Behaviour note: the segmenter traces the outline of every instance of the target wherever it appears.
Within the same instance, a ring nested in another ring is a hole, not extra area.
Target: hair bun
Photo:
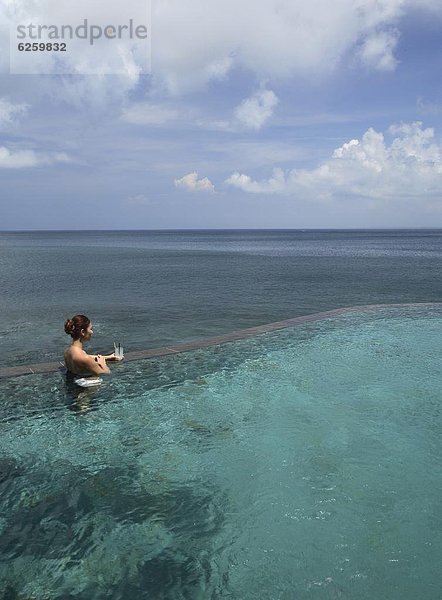
[[[68,319],[65,321],[64,328],[66,334],[71,335],[75,328],[75,325],[72,319]]]
[[[74,340],[80,339],[82,335],[82,331],[86,332],[90,324],[90,319],[84,315],[75,315],[73,318],[65,320],[64,328],[65,332],[69,335],[71,335]]]

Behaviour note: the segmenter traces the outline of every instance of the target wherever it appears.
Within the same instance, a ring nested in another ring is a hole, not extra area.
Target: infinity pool
[[[76,390],[67,386],[61,374],[4,379],[0,383],[0,598],[11,599],[59,600],[124,599],[342,599],[435,600],[440,597],[442,509],[440,501],[441,477],[441,344],[442,308],[369,311],[317,322],[213,348],[157,360],[117,365],[111,378],[98,390]]]

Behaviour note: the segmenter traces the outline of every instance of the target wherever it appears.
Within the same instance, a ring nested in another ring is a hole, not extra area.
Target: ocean
[[[64,320],[76,313],[87,314],[93,322],[94,336],[89,347],[90,352],[111,352],[114,340],[121,341],[126,351],[170,345],[298,316],[341,307],[382,303],[436,302],[442,299],[442,230],[260,230],[7,232],[0,232],[0,348],[3,366],[9,366],[59,360],[70,340],[63,330]]]

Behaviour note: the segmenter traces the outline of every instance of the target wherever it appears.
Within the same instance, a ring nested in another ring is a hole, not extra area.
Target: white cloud
[[[198,127],[207,130],[229,132],[235,133],[246,129],[258,131],[262,128],[266,121],[272,117],[274,109],[277,105],[279,101],[276,95],[273,91],[265,89],[261,89],[252,94],[251,96],[245,99],[234,109],[232,118],[228,120],[216,120],[205,118],[199,118],[193,121]]]
[[[265,122],[273,115],[273,111],[278,103],[278,99],[272,90],[259,90],[250,97],[242,101],[240,105],[235,110],[235,118],[239,123],[248,129],[257,130],[261,129]]]
[[[341,64],[355,55],[370,69],[393,70],[397,63],[395,52],[402,17],[413,10],[431,14],[432,18],[439,19],[442,14],[439,0],[314,0],[241,0],[185,0],[165,0],[153,3],[152,25],[155,36],[153,43],[153,79],[157,90],[182,93],[205,87],[212,82],[225,80],[235,69],[245,69],[260,81],[303,77],[315,80],[328,76]],[[91,77],[78,76],[57,80],[55,88],[60,96],[64,94],[68,102],[97,104],[126,97],[141,81],[141,55],[124,48],[115,53],[115,44],[103,44],[95,59],[89,59],[81,45],[68,55],[72,73],[87,63],[98,75]],[[32,0],[0,0],[6,17],[12,9],[27,22],[36,14],[48,22],[54,19],[49,8],[55,0],[41,0],[37,3]],[[102,22],[104,16],[111,22],[127,22],[127,3],[81,0],[80,5],[88,6],[84,14],[96,15],[97,22]],[[79,1],[72,3],[62,3],[66,14],[65,23],[78,22]],[[7,47],[7,28],[0,25],[2,47]],[[109,70],[121,74],[115,78],[103,77]],[[0,51],[0,63],[6,68],[6,63]],[[255,122],[245,117],[245,125]],[[54,60],[54,74],[58,61]]]
[[[0,128],[10,125],[16,122],[19,117],[24,115],[27,111],[29,107],[27,104],[13,104],[5,98],[0,98]]]
[[[286,191],[286,179],[283,170],[279,168],[275,168],[273,171],[273,176],[268,180],[259,182],[251,180],[251,177],[237,172],[231,175],[226,181],[226,183],[241,189],[246,192],[255,193],[280,193]]]
[[[210,180],[206,177],[199,179],[197,172],[193,172],[186,175],[179,179],[175,179],[174,183],[176,187],[182,187],[188,191],[195,192],[203,191],[201,192],[214,192],[215,190],[214,186]]]
[[[362,63],[367,67],[382,71],[393,71],[396,67],[398,62],[394,55],[394,51],[398,42],[399,34],[397,30],[376,32],[366,38],[363,43],[359,53],[359,57]]]
[[[350,197],[355,199],[366,198],[375,198],[379,199],[411,197],[418,199],[429,197],[442,199],[442,145],[436,142],[433,128],[423,128],[421,121],[409,124],[394,125],[389,128],[387,136],[392,139],[390,143],[386,142],[384,134],[369,128],[360,139],[353,139],[336,149],[328,160],[313,169],[292,170],[285,173],[280,169],[274,169],[273,175],[269,180],[255,181],[247,175],[236,173],[229,177],[225,182],[246,192],[259,193],[283,193],[319,199]]]
[[[137,23],[146,23],[148,3],[137,0],[127,0],[123,3],[82,0],[71,2],[51,0],[15,0],[0,0],[1,21],[0,25],[0,67],[2,72],[25,73],[32,68],[29,72],[58,75],[56,79],[40,77],[35,95],[51,96],[78,107],[89,105],[100,107],[116,100],[121,101],[139,83],[148,53],[123,36],[122,40],[111,40],[103,36],[91,45],[88,39],[67,38],[67,52],[39,52],[25,57],[23,52],[12,54],[10,62],[1,48],[8,48],[10,31],[15,32],[17,25],[41,24],[57,26],[61,32],[61,25],[77,27],[87,18],[89,25],[100,26],[103,30],[105,25],[126,26],[130,16]]]
[[[57,163],[64,163],[71,162],[70,157],[65,153],[38,153],[32,150],[22,150],[12,151],[3,146],[0,146],[0,168],[9,169],[16,169],[43,166],[48,166]]]
[[[359,58],[367,67],[384,70],[393,69],[398,61],[394,55],[402,17],[411,11],[430,12],[434,19],[441,17],[440,0],[341,0],[333,2],[329,0],[244,0],[240,3],[235,0],[187,0],[169,0],[154,4],[155,58],[154,77],[165,84],[170,91],[178,93],[207,85],[210,81],[224,79],[236,68],[248,70],[260,80],[299,77],[317,79],[322,76],[327,76],[343,62],[359,51]]]
[[[26,57],[20,52],[11,52],[11,68],[13,73],[39,73],[43,74],[64,73],[75,75],[88,74],[86,75],[121,74],[138,79],[145,62],[148,47],[148,43],[134,36],[129,37],[129,17],[136,25],[146,25],[148,18],[148,3],[137,0],[127,0],[123,3],[98,1],[78,0],[71,2],[56,0],[17,0],[13,2],[9,0],[0,0],[4,19],[10,24],[11,39],[20,41],[16,34],[16,29],[19,25],[25,28],[30,24],[34,25],[34,31],[27,31],[30,37],[21,38],[21,41],[66,42],[67,47],[65,52],[38,52]],[[109,25],[113,28],[113,39],[107,38],[104,32]],[[52,33],[58,37],[46,38],[48,25],[52,26]],[[37,37],[37,28],[40,24],[44,27],[42,37]],[[80,27],[78,36],[70,34]],[[118,38],[116,31],[122,27]],[[94,36],[92,41],[92,27]]]
[[[161,125],[177,119],[179,114],[177,110],[159,105],[148,103],[136,103],[124,109],[121,118],[126,122],[138,125]]]

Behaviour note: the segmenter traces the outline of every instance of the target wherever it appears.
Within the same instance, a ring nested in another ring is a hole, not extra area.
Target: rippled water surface
[[[442,310],[411,309],[372,311],[319,322],[214,348],[159,360],[117,365],[112,376],[98,390],[69,389],[60,374],[1,380],[0,441],[0,597],[10,599],[209,599],[344,599],[435,600],[440,597],[441,531],[441,338]]]
[[[434,302],[442,300],[442,230],[391,231],[205,231],[55,232],[0,233],[0,352],[3,366],[59,360],[69,340],[63,330],[64,320],[78,312],[92,318],[95,335],[90,346],[92,352],[110,353],[114,339],[122,341],[127,351],[170,345],[339,307],[384,303]]]

